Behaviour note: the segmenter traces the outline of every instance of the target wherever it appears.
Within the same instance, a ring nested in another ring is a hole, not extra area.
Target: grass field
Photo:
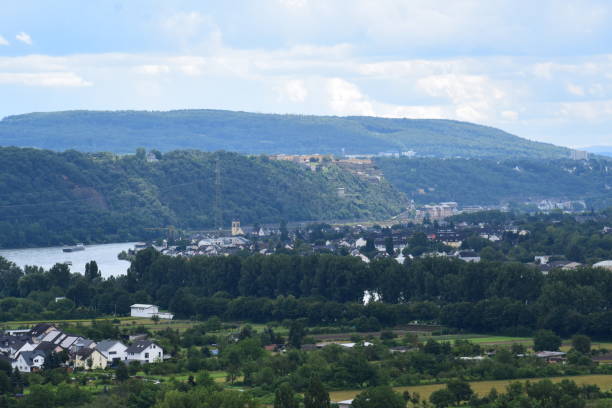
[[[588,375],[586,376],[554,377],[548,379],[554,382],[559,382],[564,379],[568,379],[574,381],[579,385],[586,384],[591,384],[599,386],[603,390],[612,390],[612,375]],[[519,381],[528,381],[525,379],[523,380],[507,380],[470,382],[472,388],[477,394],[482,395],[487,394],[493,387],[499,392],[504,392],[509,383]],[[428,385],[401,387],[395,387],[394,389],[399,392],[409,391],[410,393],[416,392],[420,394],[421,398],[428,399],[432,392],[440,389],[445,388],[445,384],[432,384]],[[335,402],[354,398],[361,390],[347,390],[345,391],[335,391],[330,393],[331,400]],[[528,379],[532,382],[540,380],[544,378]]]
[[[197,322],[186,320],[161,320],[157,323],[150,319],[133,317],[110,317],[106,318],[64,320],[50,319],[35,321],[13,321],[0,324],[0,329],[4,330],[9,329],[13,329],[30,328],[39,323],[54,323],[59,324],[66,323],[74,325],[79,324],[86,326],[92,325],[92,321],[102,322],[105,321],[119,321],[119,327],[141,326],[145,327],[152,331],[162,330],[168,327],[183,331],[193,326]]]
[[[488,345],[500,345],[516,343],[524,344],[531,347],[532,339],[528,337],[493,336],[473,334],[463,334],[459,335],[448,335],[425,337],[423,340],[430,338],[439,341],[448,341],[452,343],[458,340],[467,340],[475,344]]]

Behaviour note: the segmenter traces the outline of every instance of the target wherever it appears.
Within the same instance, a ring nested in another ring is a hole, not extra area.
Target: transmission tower
[[[220,158],[217,155],[215,166],[215,188],[214,207],[213,211],[214,213],[214,217],[215,229],[219,230],[223,228],[223,219],[221,207],[221,203],[222,199],[221,196],[222,192],[221,177]]]

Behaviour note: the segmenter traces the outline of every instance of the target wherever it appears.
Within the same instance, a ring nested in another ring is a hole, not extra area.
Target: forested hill
[[[463,205],[498,204],[512,202],[518,203],[545,199],[576,200],[584,199],[588,205],[600,208],[612,205],[612,166],[610,161],[593,159],[587,161],[559,160],[539,160],[519,159],[499,161],[474,159],[401,159],[378,159],[377,164],[383,171],[388,181],[418,203],[427,203],[445,201],[456,201]]]
[[[61,153],[35,149],[0,148],[0,247],[11,247],[142,239],[149,233],[145,228],[172,226],[184,229],[213,228],[215,216],[216,168],[218,162],[220,187],[219,206],[225,226],[237,217],[244,224],[286,221],[380,218],[391,216],[402,210],[404,197],[385,182],[376,183],[366,182],[332,165],[315,173],[297,164],[269,160],[265,157],[252,157],[231,153],[206,153],[194,151],[176,151],[164,154],[158,153],[159,161],[149,162],[142,150],[137,155],[87,154],[72,150]],[[336,189],[341,186],[346,188],[346,198],[339,198]]]
[[[34,113],[8,117],[0,121],[0,145],[7,146],[34,147],[62,151],[68,149],[93,152],[104,151],[119,153],[132,153],[139,147],[169,151],[179,149],[197,149],[207,151],[225,150],[253,154],[273,154],[277,153],[298,154],[326,153],[339,154],[344,150],[347,154],[361,154],[412,150],[423,156],[448,157],[480,157],[497,158],[520,157],[557,158],[569,156],[568,149],[548,144],[534,142],[512,135],[501,130],[469,123],[446,120],[404,119],[390,119],[370,117],[339,117],[265,114],[212,110],[183,110],[164,112],[124,111],[113,112],[93,111],[74,111],[47,113]]]

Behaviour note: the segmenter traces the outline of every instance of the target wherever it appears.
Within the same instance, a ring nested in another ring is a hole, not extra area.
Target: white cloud
[[[455,117],[461,120],[481,122],[490,120],[495,114],[495,110],[501,103],[506,95],[505,91],[486,76],[482,75],[445,74],[443,75],[434,75],[421,78],[417,80],[417,86],[427,94],[433,97],[442,98],[446,99],[455,106]]]
[[[341,78],[332,78],[327,81],[327,90],[329,98],[328,105],[335,114],[340,115],[375,115],[372,103],[363,95],[357,86]]]
[[[588,121],[600,121],[609,118],[612,114],[612,100],[606,100],[602,101],[576,102],[560,104],[560,107],[557,115],[566,120],[571,119],[576,119]]]
[[[519,116],[518,112],[510,110],[505,110],[501,112],[501,114],[502,118],[508,120],[512,121],[516,121],[517,120]]]
[[[0,37],[0,46],[8,46],[9,44],[8,40],[6,40],[1,34]]]
[[[278,0],[278,3],[282,6],[292,9],[297,9],[306,7],[308,4],[308,0]]]
[[[24,32],[20,32],[20,33],[16,35],[16,39],[21,42],[28,45],[32,45],[32,39],[30,35]]]
[[[51,72],[29,73],[4,73],[0,72],[0,84],[16,84],[30,86],[55,87],[79,87],[90,86],[93,84],[87,81],[86,81],[74,73],[70,72]]]
[[[279,90],[279,100],[282,101],[287,100],[296,103],[305,101],[308,95],[308,91],[303,80],[293,79],[295,80],[286,80],[282,85]]]
[[[134,68],[134,71],[141,74],[150,75],[157,75],[164,74],[170,72],[170,67],[167,65],[163,65],[148,64],[144,65],[141,65]]]
[[[171,109],[203,107],[268,112],[422,118],[444,118],[470,121],[503,128],[523,136],[557,143],[561,134],[573,132],[560,127],[576,122],[602,125],[610,121],[610,104],[599,102],[612,100],[612,82],[606,76],[612,69],[612,56],[588,56],[569,62],[564,58],[542,60],[534,57],[487,57],[436,59],[397,59],[381,57],[373,59],[356,56],[353,47],[341,44],[328,46],[298,45],[272,50],[259,49],[243,50],[222,46],[210,53],[186,51],[181,54],[89,54],[60,56],[32,55],[0,58],[0,92],[8,97],[20,89],[8,85],[48,87],[88,87],[79,93],[83,98],[69,108],[122,109]],[[62,98],[46,98],[42,95],[42,103],[7,111],[39,109],[52,110],[67,107],[56,102]],[[581,104],[567,103],[569,85],[582,89]],[[536,67],[546,74],[547,81],[533,75]],[[549,130],[558,124],[560,130]],[[119,101],[116,94],[125,95]],[[63,99],[73,100],[72,94]]]
[[[221,47],[223,42],[221,30],[210,16],[196,11],[180,12],[171,15],[165,18],[161,22],[161,29],[166,35],[175,40],[184,48],[189,49],[204,47],[214,51]]]
[[[571,94],[577,96],[584,96],[585,94],[585,90],[580,86],[575,84],[569,83],[566,86],[567,91]]]

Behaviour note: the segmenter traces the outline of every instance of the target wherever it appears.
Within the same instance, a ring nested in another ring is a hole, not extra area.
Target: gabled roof
[[[150,308],[157,307],[156,305],[146,304],[134,304],[129,307],[131,308]]]
[[[61,331],[57,330],[53,330],[44,335],[44,337],[40,340],[43,342],[52,342],[57,343],[66,336]]]
[[[5,348],[10,348],[19,349],[29,340],[27,337],[17,336],[1,336],[0,339],[0,347]]]
[[[91,345],[95,343],[94,341],[90,339],[87,339],[80,337],[72,344],[72,346],[81,347],[85,347],[89,348]]]
[[[83,348],[78,351],[74,354],[84,359],[85,359],[89,357],[94,351],[94,349],[87,348]]]
[[[42,351],[38,350],[33,350],[35,351],[28,351],[20,353],[20,357],[22,357],[28,366],[32,366],[33,364],[33,359],[38,356],[42,356],[40,357],[46,358],[46,354]]]
[[[42,342],[38,344],[34,350],[35,351],[41,351],[45,353],[52,352],[59,346],[50,342]]]
[[[30,334],[34,337],[38,337],[50,328],[55,327],[53,324],[47,323],[39,323],[30,330]]]
[[[108,351],[118,343],[125,347],[125,345],[119,341],[115,340],[104,340],[97,343],[96,348],[100,351],[104,352]]]
[[[129,353],[139,353],[154,344],[152,341],[148,340],[141,340],[135,342],[130,346],[127,348],[126,352]]]

